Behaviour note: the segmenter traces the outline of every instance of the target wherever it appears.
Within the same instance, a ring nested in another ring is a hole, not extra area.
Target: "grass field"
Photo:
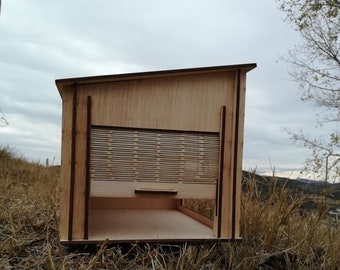
[[[187,244],[136,244],[120,246],[105,243],[95,246],[75,246],[71,248],[59,244],[58,233],[59,199],[58,195],[59,167],[47,167],[26,161],[7,148],[1,148],[0,153],[0,269],[193,269],[340,269],[340,221],[332,219],[326,214],[327,204],[321,201],[313,212],[301,215],[300,206],[308,199],[308,195],[301,193],[292,193],[289,189],[276,186],[275,178],[266,183],[269,191],[265,194],[258,187],[255,174],[250,174],[245,183],[242,195],[242,216],[241,220],[242,242]],[[205,212],[212,207],[202,204],[194,204],[198,211]]]

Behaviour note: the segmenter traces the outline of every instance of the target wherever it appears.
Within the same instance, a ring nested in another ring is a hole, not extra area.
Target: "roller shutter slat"
[[[214,183],[218,177],[219,151],[219,138],[218,133],[187,132],[183,132],[164,130],[153,130],[118,128],[104,128],[92,127],[91,132],[90,165],[91,180],[96,181],[117,181],[128,182],[132,181],[147,182],[162,182],[167,183],[171,182],[196,183]]]

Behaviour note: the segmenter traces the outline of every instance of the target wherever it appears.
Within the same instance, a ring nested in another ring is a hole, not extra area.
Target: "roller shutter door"
[[[210,184],[215,183],[218,177],[219,151],[219,133],[214,133],[161,130],[103,127],[91,127],[90,152],[90,169],[92,181],[112,181],[129,182],[136,181],[140,182],[181,183],[203,183]]]

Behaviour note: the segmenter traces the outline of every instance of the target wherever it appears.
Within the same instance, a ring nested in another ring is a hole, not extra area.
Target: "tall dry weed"
[[[30,269],[30,267],[39,268],[50,268],[51,263],[48,259],[48,248],[51,247],[51,239],[55,247],[58,235],[57,231],[58,225],[57,213],[58,205],[58,179],[59,175],[58,168],[46,168],[36,163],[31,163],[13,153],[9,148],[0,149],[0,204],[1,208],[0,215],[0,269]]]
[[[241,199],[242,215],[241,219],[242,241],[190,244],[133,244],[129,246],[110,245],[106,242],[96,246],[61,246],[58,237],[58,191],[59,169],[55,167],[47,168],[39,164],[28,162],[8,149],[0,149],[0,269],[162,269],[340,269],[340,226],[325,215],[325,208],[323,204],[317,211],[300,216],[300,205],[307,199],[307,195],[294,193],[275,181],[275,177],[269,181],[265,179],[261,180],[253,173],[244,180],[244,191]],[[207,216],[211,215],[214,204],[210,202],[195,204],[195,210],[200,211]]]
[[[284,185],[278,186],[275,177],[269,181],[265,179],[258,179],[254,172],[246,181],[245,186],[245,190],[242,195],[242,210],[241,227],[243,238],[242,243],[236,247],[231,245],[234,258],[238,258],[234,261],[234,267],[245,269],[254,269],[266,266],[276,269],[340,269],[340,258],[337,253],[340,247],[340,226],[325,215],[325,210],[316,211],[311,213],[306,216],[301,216],[300,208],[302,204],[307,198],[306,194],[290,192]],[[260,190],[261,185],[269,185],[266,189]],[[325,209],[322,205],[320,209]],[[241,262],[238,261],[242,258]]]

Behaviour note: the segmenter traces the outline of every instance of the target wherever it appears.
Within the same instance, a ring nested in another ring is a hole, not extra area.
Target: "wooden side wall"
[[[86,167],[87,113],[87,97],[80,93],[78,86],[74,85],[66,89],[62,92],[63,104],[63,116],[62,139],[62,159],[60,187],[60,236],[61,240],[75,240],[84,239],[85,231],[85,216],[86,198],[85,194],[86,180]]]
[[[235,88],[233,102],[233,106],[229,108],[227,106],[226,119],[226,131],[224,139],[224,151],[223,174],[222,194],[220,198],[221,208],[215,223],[215,232],[218,236],[218,226],[220,226],[219,236],[223,238],[238,238],[240,234],[239,228],[240,214],[240,198],[241,192],[242,170],[243,137],[244,123],[245,95],[245,82],[246,76],[245,72],[237,71],[234,78],[235,82]]]
[[[75,173],[74,192],[73,224],[72,233],[72,239],[76,240],[79,239],[84,239],[85,227],[85,210],[86,198],[85,194],[86,190],[86,159],[87,131],[87,96],[83,95],[80,89],[78,89],[77,102],[77,112],[76,133],[75,137],[76,147]]]
[[[240,227],[241,205],[241,199],[242,177],[242,167],[243,155],[244,133],[244,129],[245,107],[246,85],[246,72],[240,72],[239,89],[240,96],[239,103],[239,115],[238,134],[237,155],[237,164],[235,173],[236,175],[236,184],[234,196],[235,202],[235,229],[234,233],[233,238],[240,238]]]
[[[73,98],[73,91],[71,87],[65,90],[62,94],[62,137],[61,160],[61,165],[60,188],[60,240],[68,240],[70,207],[70,193],[71,185],[70,187],[71,171],[71,161],[72,127],[72,120]]]

